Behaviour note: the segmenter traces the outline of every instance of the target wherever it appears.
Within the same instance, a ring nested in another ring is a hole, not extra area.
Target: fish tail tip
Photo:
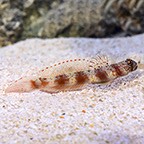
[[[18,88],[11,85],[12,86],[8,86],[5,90],[5,93],[18,92],[20,90]]]

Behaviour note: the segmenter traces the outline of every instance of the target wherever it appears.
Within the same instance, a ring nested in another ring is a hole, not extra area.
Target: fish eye
[[[129,60],[127,60],[127,63],[130,64],[132,62]]]
[[[126,61],[125,61],[127,64],[131,64],[132,62],[132,60],[130,59],[126,59]]]

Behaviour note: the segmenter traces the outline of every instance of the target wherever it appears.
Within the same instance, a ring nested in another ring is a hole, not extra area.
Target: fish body
[[[37,89],[50,93],[54,93],[62,91],[66,91],[77,90],[81,89],[88,84],[90,84],[105,83],[113,80],[119,77],[124,76],[137,69],[137,64],[134,60],[128,59],[125,60],[118,63],[113,64],[109,64],[107,58],[98,56],[97,58],[85,59],[77,59],[64,61],[54,65],[50,67],[47,67],[39,72],[37,75],[38,76],[22,78],[11,85],[6,89],[6,92],[28,92]]]

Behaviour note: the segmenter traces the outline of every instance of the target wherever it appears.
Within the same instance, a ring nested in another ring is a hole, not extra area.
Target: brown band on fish
[[[95,72],[95,76],[99,78],[101,81],[101,82],[105,82],[109,81],[108,75],[106,71],[101,69],[95,69],[94,72]]]
[[[39,87],[34,80],[31,80],[30,83],[31,83],[31,87],[35,89],[39,88]]]
[[[54,83],[56,83],[60,85],[64,85],[68,83],[69,81],[69,79],[67,75],[63,74],[64,75],[59,75],[55,77],[55,79]]]
[[[118,64],[112,64],[111,67],[115,69],[116,74],[119,76],[123,76],[124,74],[124,73]]]
[[[49,82],[45,81],[48,79],[46,78],[39,78],[39,79],[41,82],[41,86],[44,87],[47,85],[48,85]]]
[[[75,72],[75,78],[77,82],[77,84],[82,84],[88,81],[88,77],[87,74],[82,71],[78,72]]]

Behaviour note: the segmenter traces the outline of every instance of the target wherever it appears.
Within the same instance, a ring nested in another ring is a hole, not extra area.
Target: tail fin
[[[15,92],[29,92],[35,89],[33,86],[31,81],[30,78],[25,78],[21,79],[13,83],[7,87],[5,91],[6,93]]]

